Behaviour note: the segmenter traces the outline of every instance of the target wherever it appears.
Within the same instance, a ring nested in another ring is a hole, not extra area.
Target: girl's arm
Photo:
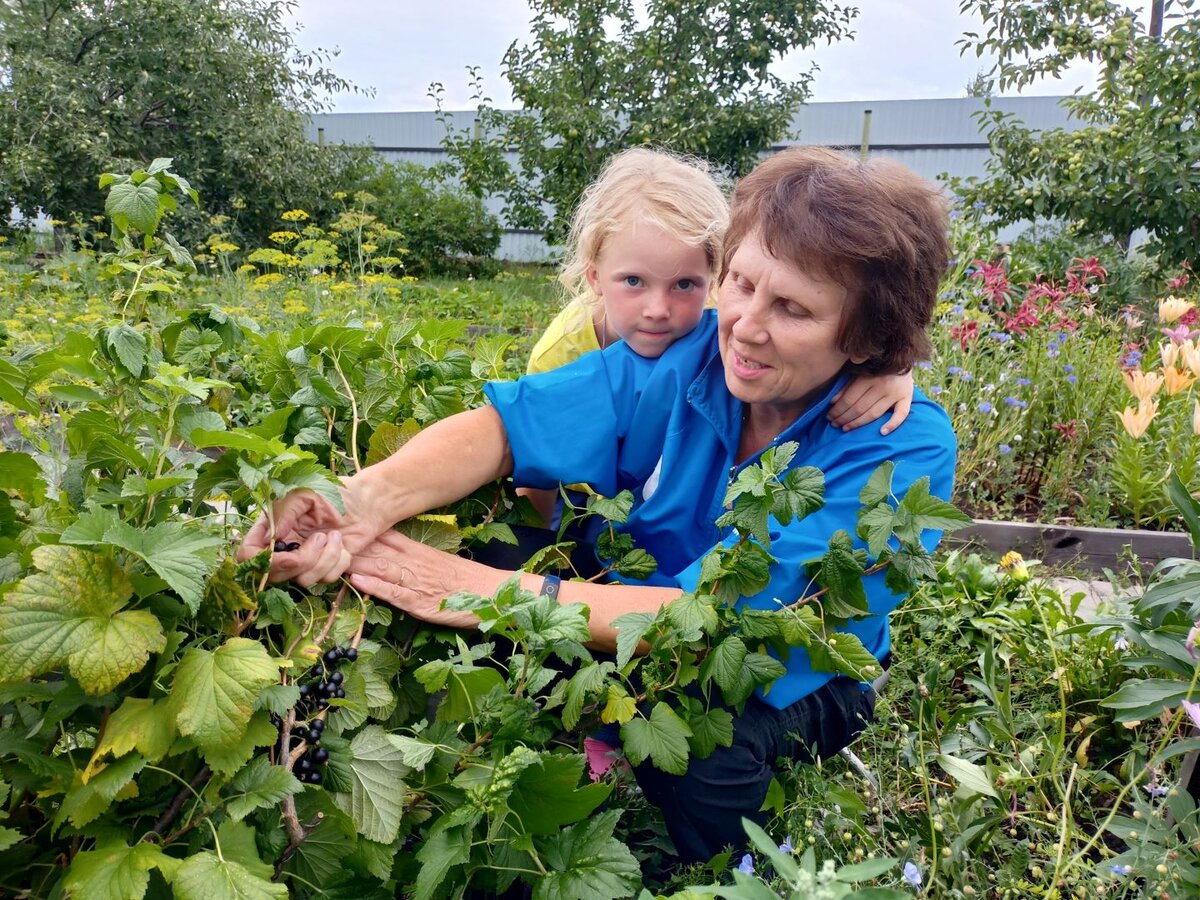
[[[894,375],[860,375],[855,377],[834,397],[827,417],[833,425],[845,431],[850,431],[876,420],[889,410],[893,411],[892,417],[880,428],[880,433],[886,435],[898,428],[908,417],[912,402],[914,383],[911,372]]]

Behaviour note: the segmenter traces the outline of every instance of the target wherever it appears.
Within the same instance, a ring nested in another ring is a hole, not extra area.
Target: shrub
[[[408,253],[405,259],[406,275],[492,276],[500,269],[493,257],[500,244],[501,228],[498,219],[486,210],[482,201],[458,188],[439,183],[434,175],[417,164],[383,164],[362,186],[378,199],[372,206],[377,216],[402,232]]]

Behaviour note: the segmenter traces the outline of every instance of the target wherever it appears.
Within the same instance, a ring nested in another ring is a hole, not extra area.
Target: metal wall
[[[863,139],[865,114],[870,109],[868,142],[871,153],[895,158],[926,178],[937,180],[947,176],[982,176],[989,151],[985,136],[981,132],[975,115],[986,107],[982,98],[814,103],[803,106],[793,120],[793,138],[772,149],[799,144],[814,144],[858,150]],[[434,112],[315,114],[307,127],[311,140],[372,145],[388,162],[407,161],[429,166],[445,157],[440,143],[447,129]],[[1039,129],[1073,126],[1058,97],[993,98],[990,108],[1015,114],[1026,126]],[[554,255],[538,234],[508,228],[503,234],[498,257],[518,261],[544,260]],[[454,130],[473,130],[476,115],[470,110],[445,114]],[[487,198],[484,205],[503,220],[503,202],[498,198]],[[1001,236],[1006,240],[1023,229],[1014,225]],[[509,154],[510,161],[516,162],[516,154]]]

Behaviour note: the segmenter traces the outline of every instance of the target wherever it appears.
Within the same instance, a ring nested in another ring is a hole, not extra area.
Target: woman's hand
[[[464,629],[478,626],[478,618],[469,612],[449,611],[441,608],[443,599],[457,592],[469,591],[491,595],[509,574],[427,546],[389,530],[363,549],[354,553],[349,566],[349,582],[362,593],[371,595],[417,618],[434,624]]]
[[[274,502],[270,518],[264,514],[248,532],[237,552],[238,560],[249,559],[272,545],[271,518],[275,519],[274,540],[300,544],[294,551],[273,554],[269,582],[293,580],[304,587],[337,580],[349,565],[352,553],[369,545],[390,523],[379,523],[365,513],[366,506],[353,479],[349,479],[341,490],[345,514],[340,513],[329,501],[312,491],[299,490]]]

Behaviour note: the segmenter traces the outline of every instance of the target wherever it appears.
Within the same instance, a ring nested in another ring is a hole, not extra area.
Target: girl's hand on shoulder
[[[880,434],[887,435],[900,426],[907,418],[911,408],[914,384],[911,372],[894,375],[858,375],[834,397],[827,417],[834,426],[848,432],[872,422],[891,410],[893,414],[880,429]]]

